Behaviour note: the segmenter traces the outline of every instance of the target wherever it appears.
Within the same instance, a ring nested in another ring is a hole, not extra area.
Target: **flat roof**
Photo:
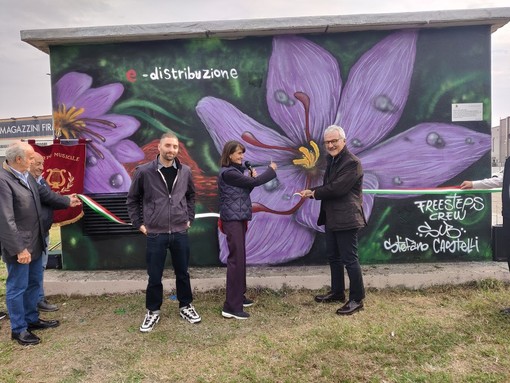
[[[24,30],[20,32],[21,40],[48,54],[51,45],[94,44],[151,41],[198,38],[237,38],[241,37],[286,34],[321,33],[330,33],[375,30],[383,30],[417,28],[438,28],[483,25],[490,25],[492,33],[510,22],[510,7],[491,8],[395,13],[324,16],[277,18],[172,23],[65,28]]]

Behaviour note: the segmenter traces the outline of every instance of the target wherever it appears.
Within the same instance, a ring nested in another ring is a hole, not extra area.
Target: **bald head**
[[[32,164],[30,166],[30,172],[36,179],[40,176],[41,176],[44,171],[44,157],[40,154],[36,152],[34,152],[34,160]]]

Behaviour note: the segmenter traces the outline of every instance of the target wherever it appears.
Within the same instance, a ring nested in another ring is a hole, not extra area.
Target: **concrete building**
[[[103,195],[105,203],[116,201],[121,208],[136,164],[155,158],[154,146],[162,131],[171,130],[179,134],[187,162],[196,170],[199,213],[214,213],[195,221],[192,233],[192,263],[204,266],[218,265],[225,254],[224,238],[218,233],[216,184],[218,156],[226,140],[236,139],[247,144],[247,160],[261,166],[276,158],[282,175],[279,181],[266,186],[254,200],[260,208],[251,223],[247,259],[249,264],[311,264],[325,262],[323,233],[316,225],[318,207],[292,197],[295,191],[321,184],[325,157],[321,136],[326,126],[337,122],[346,129],[349,149],[361,158],[364,168],[364,207],[369,224],[360,237],[360,253],[365,263],[383,263],[485,260],[491,259],[491,197],[485,194],[466,196],[456,190],[450,194],[420,195],[412,191],[457,186],[465,179],[485,178],[492,171],[490,107],[491,85],[490,35],[510,21],[510,8],[478,9],[403,13],[114,26],[21,31],[22,40],[50,55],[54,117],[59,130],[73,137],[91,138],[85,176],[85,193]],[[84,223],[63,229],[64,266],[70,269],[129,268],[143,264],[144,239],[137,233],[122,232],[107,222],[99,232],[86,215]]]

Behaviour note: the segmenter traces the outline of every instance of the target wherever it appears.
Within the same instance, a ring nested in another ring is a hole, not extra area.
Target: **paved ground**
[[[463,262],[457,263],[371,265],[363,265],[363,270],[366,287],[380,288],[400,286],[413,289],[417,289],[434,285],[453,284],[458,284],[490,278],[510,282],[510,275],[507,262]],[[110,293],[128,293],[144,290],[146,286],[146,272],[142,270],[96,271],[78,271],[46,270],[45,275],[45,291],[48,296],[57,294],[72,295],[98,295]],[[329,266],[301,266],[299,267],[249,267],[247,274],[248,287],[262,287],[278,289],[285,285],[294,288],[319,289],[330,284]],[[191,268],[190,273],[192,280],[192,286],[195,290],[202,291],[225,287],[225,268]],[[165,290],[170,291],[174,288],[173,270],[165,270],[164,281]]]

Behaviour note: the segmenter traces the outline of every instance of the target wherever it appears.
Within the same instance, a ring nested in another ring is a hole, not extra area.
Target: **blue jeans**
[[[43,275],[46,268],[48,260],[48,253],[49,239],[49,235],[45,237],[44,242],[44,249],[41,256],[42,261]],[[44,300],[45,296],[44,290],[44,286],[43,280],[41,284],[41,289],[40,289],[38,302],[40,302]],[[44,279],[44,274],[43,277]]]
[[[8,273],[6,284],[6,302],[10,320],[12,332],[18,333],[27,329],[27,324],[36,322],[40,319],[37,309],[37,305],[42,282],[42,259],[40,256],[37,260],[33,260],[29,264],[9,263],[6,264]]]
[[[170,250],[171,258],[176,278],[176,293],[179,303],[179,307],[183,307],[191,303],[193,299],[188,268],[190,251],[187,231],[179,233],[148,233],[147,238],[146,261],[147,264],[148,282],[146,293],[146,308],[151,311],[160,310],[163,300],[163,288],[162,279],[166,258],[167,250]]]

